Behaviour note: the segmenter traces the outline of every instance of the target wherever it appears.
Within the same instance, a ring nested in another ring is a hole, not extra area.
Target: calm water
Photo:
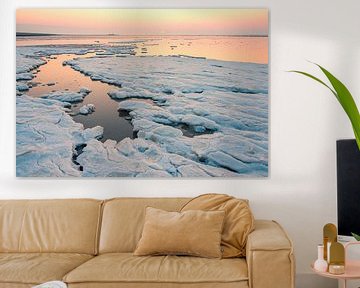
[[[17,37],[16,46],[41,45],[88,44],[100,44],[119,45],[134,41],[147,40],[145,42],[134,43],[138,45],[137,51],[138,55],[176,55],[183,54],[191,56],[230,61],[234,61],[258,63],[268,63],[268,37],[253,37],[231,36],[135,36],[131,37],[127,36],[86,36],[82,35],[78,36],[74,35],[75,36]]]
[[[90,128],[99,125],[104,127],[104,131],[103,140],[110,139],[119,141],[126,137],[134,137],[131,123],[124,114],[119,116],[118,106],[118,102],[110,98],[107,94],[110,91],[116,89],[116,87],[99,81],[92,81],[89,77],[85,76],[79,72],[74,70],[68,66],[63,66],[62,62],[78,57],[88,57],[92,55],[83,56],[68,54],[56,56],[56,59],[48,59],[47,64],[39,67],[39,71],[36,75],[36,77],[31,81],[41,83],[31,89],[26,93],[31,96],[36,97],[55,91],[62,91],[66,90],[78,92],[82,86],[88,88],[93,91],[86,96],[83,102],[72,105],[72,112],[76,114],[82,105],[89,104],[94,104],[96,108],[94,113],[87,115],[80,115],[72,116],[74,120],[83,124],[85,128]],[[47,86],[48,82],[55,85]]]

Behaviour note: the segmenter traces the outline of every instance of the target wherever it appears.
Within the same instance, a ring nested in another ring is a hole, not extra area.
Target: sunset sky
[[[18,9],[16,14],[17,22],[17,32],[30,32],[64,34],[107,34],[132,35],[268,35],[268,9]]]

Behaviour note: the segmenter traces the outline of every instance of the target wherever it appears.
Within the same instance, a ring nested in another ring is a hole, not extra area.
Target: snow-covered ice
[[[20,52],[26,49],[17,48],[16,59],[16,73],[18,74],[27,73],[36,68],[46,63],[47,62],[43,59],[35,56],[31,56],[31,54],[24,54]]]
[[[16,86],[16,90],[20,92],[27,91],[29,90],[29,86],[27,84],[23,83],[17,83]]]
[[[84,87],[80,88],[79,94],[80,93],[86,95],[92,92],[89,88],[85,87]]]
[[[83,99],[92,91],[82,88],[79,92],[63,91],[58,91],[52,92],[48,94],[41,96],[42,98],[49,99],[57,100],[59,101],[71,103],[79,102],[83,101]]]
[[[108,96],[119,101],[118,109],[128,111],[135,132],[138,138],[132,139],[126,138],[118,142],[109,139],[103,143],[99,141],[103,132],[102,126],[86,129],[74,122],[64,106],[74,102],[81,102],[91,91],[85,88],[78,92],[66,91],[56,91],[36,99],[26,96],[17,96],[17,175],[22,176],[100,176],[151,177],[266,176],[268,172],[268,65],[222,61],[206,59],[202,57],[172,56],[132,56],[136,44],[124,42],[122,46],[100,46],[96,48],[90,45],[66,46],[62,49],[57,46],[27,47],[17,52],[25,62],[19,61],[18,80],[31,80],[31,71],[46,61],[41,57],[66,53],[82,55],[88,52],[95,52],[95,56],[86,58],[80,57],[63,63],[96,81],[101,81],[115,86]],[[90,109],[89,104],[79,108],[84,111]],[[75,149],[82,145],[81,153]],[[18,81],[17,85],[27,84]]]
[[[123,87],[108,93],[111,98],[122,100],[119,104],[119,109],[129,111],[132,118],[132,123],[139,138],[156,146],[164,155],[173,154],[183,157],[193,162],[188,167],[193,172],[198,165],[210,167],[213,171],[218,169],[230,171],[238,175],[267,175],[268,165],[268,124],[267,65],[210,60],[201,58],[177,57],[139,57],[129,56],[124,58],[105,58],[100,61],[95,58],[87,58],[77,59],[71,62],[72,67],[90,77],[94,75],[102,81],[110,83],[114,82],[121,83]],[[190,128],[198,134],[193,137],[186,137],[182,131],[181,126]],[[179,170],[175,169],[167,172],[174,176],[185,174],[184,167]],[[197,175],[204,174],[211,175],[209,171],[200,170]],[[222,73],[208,73],[214,69],[222,69]],[[142,102],[141,99],[152,99],[155,103]],[[209,132],[201,135],[205,131]]]
[[[79,109],[79,113],[83,115],[87,115],[93,113],[95,110],[95,105],[93,104],[87,104],[85,105],[84,105]]]
[[[101,137],[102,127],[97,127],[90,129],[84,129],[82,124],[76,123],[73,120],[67,113],[67,109],[63,107],[63,103],[55,100],[36,98],[30,97],[26,95],[16,96],[16,107],[17,111],[16,126],[17,159],[16,168],[17,166],[16,174],[21,177],[26,176],[81,176],[81,172],[78,166],[72,161],[76,155],[76,147],[85,144],[93,139]]]
[[[17,81],[22,80],[32,80],[34,76],[32,73],[20,73],[16,75],[16,79]]]

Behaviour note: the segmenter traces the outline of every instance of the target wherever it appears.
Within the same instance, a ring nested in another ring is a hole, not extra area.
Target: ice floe
[[[92,92],[89,88],[85,87],[84,87],[80,88],[79,94],[80,93],[86,95]]]
[[[34,77],[35,76],[31,73],[20,73],[16,75],[16,79],[17,81],[22,80],[32,80]]]
[[[25,55],[20,52],[21,51],[25,49],[23,49],[17,48],[16,59],[16,73],[18,74],[27,73],[36,68],[46,63],[46,61],[38,57],[34,56],[30,56],[26,54]]]
[[[27,84],[23,83],[17,83],[16,86],[16,90],[20,92],[27,91],[29,90],[29,86]]]
[[[57,100],[59,101],[71,103],[79,102],[83,101],[83,100],[91,91],[85,88],[81,88],[79,92],[63,91],[58,91],[52,92],[48,94],[41,96],[42,98],[49,99]]]
[[[132,119],[132,123],[140,138],[157,146],[162,153],[181,156],[193,162],[188,167],[193,173],[198,165],[209,167],[211,171],[206,170],[197,171],[197,175],[218,175],[213,170],[230,171],[236,175],[267,175],[268,165],[268,122],[267,65],[210,60],[201,58],[179,57],[130,57],[102,59],[101,62],[93,58],[79,59],[72,61],[71,66],[77,70],[90,76],[95,75],[105,82],[109,79],[113,82],[121,83],[123,87],[108,93],[111,98],[122,100],[119,104],[119,109],[128,111]],[[184,136],[183,129],[189,129],[199,134],[192,137]],[[183,167],[170,175],[187,175]],[[202,72],[218,69],[221,65],[222,72],[218,74]],[[142,102],[141,99],[152,99],[155,103]],[[135,98],[140,100],[131,100]]]
[[[26,95],[16,97],[16,103],[17,114],[16,121],[16,138],[17,148],[16,155],[17,159],[16,168],[16,174],[21,177],[26,176],[40,177],[49,176],[81,176],[81,172],[78,165],[73,162],[73,159],[76,155],[76,147],[80,145],[86,145],[87,141],[101,137],[102,127],[97,127],[90,129],[84,129],[82,124],[76,123],[73,120],[67,113],[67,109],[63,107],[63,103],[55,100],[30,97]]]
[[[84,105],[79,109],[79,113],[83,115],[87,115],[93,113],[95,110],[95,105],[93,104],[87,104],[85,105]]]

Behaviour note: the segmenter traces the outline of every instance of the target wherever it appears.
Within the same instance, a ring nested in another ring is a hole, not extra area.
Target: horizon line
[[[82,33],[84,34],[78,33],[80,34],[74,33],[57,33],[35,32],[26,32],[16,31],[16,35],[17,37],[28,36],[218,36],[239,37],[269,37],[269,35],[267,34],[118,34],[114,33],[98,34],[92,34]],[[17,35],[19,34],[24,34],[22,35]]]

